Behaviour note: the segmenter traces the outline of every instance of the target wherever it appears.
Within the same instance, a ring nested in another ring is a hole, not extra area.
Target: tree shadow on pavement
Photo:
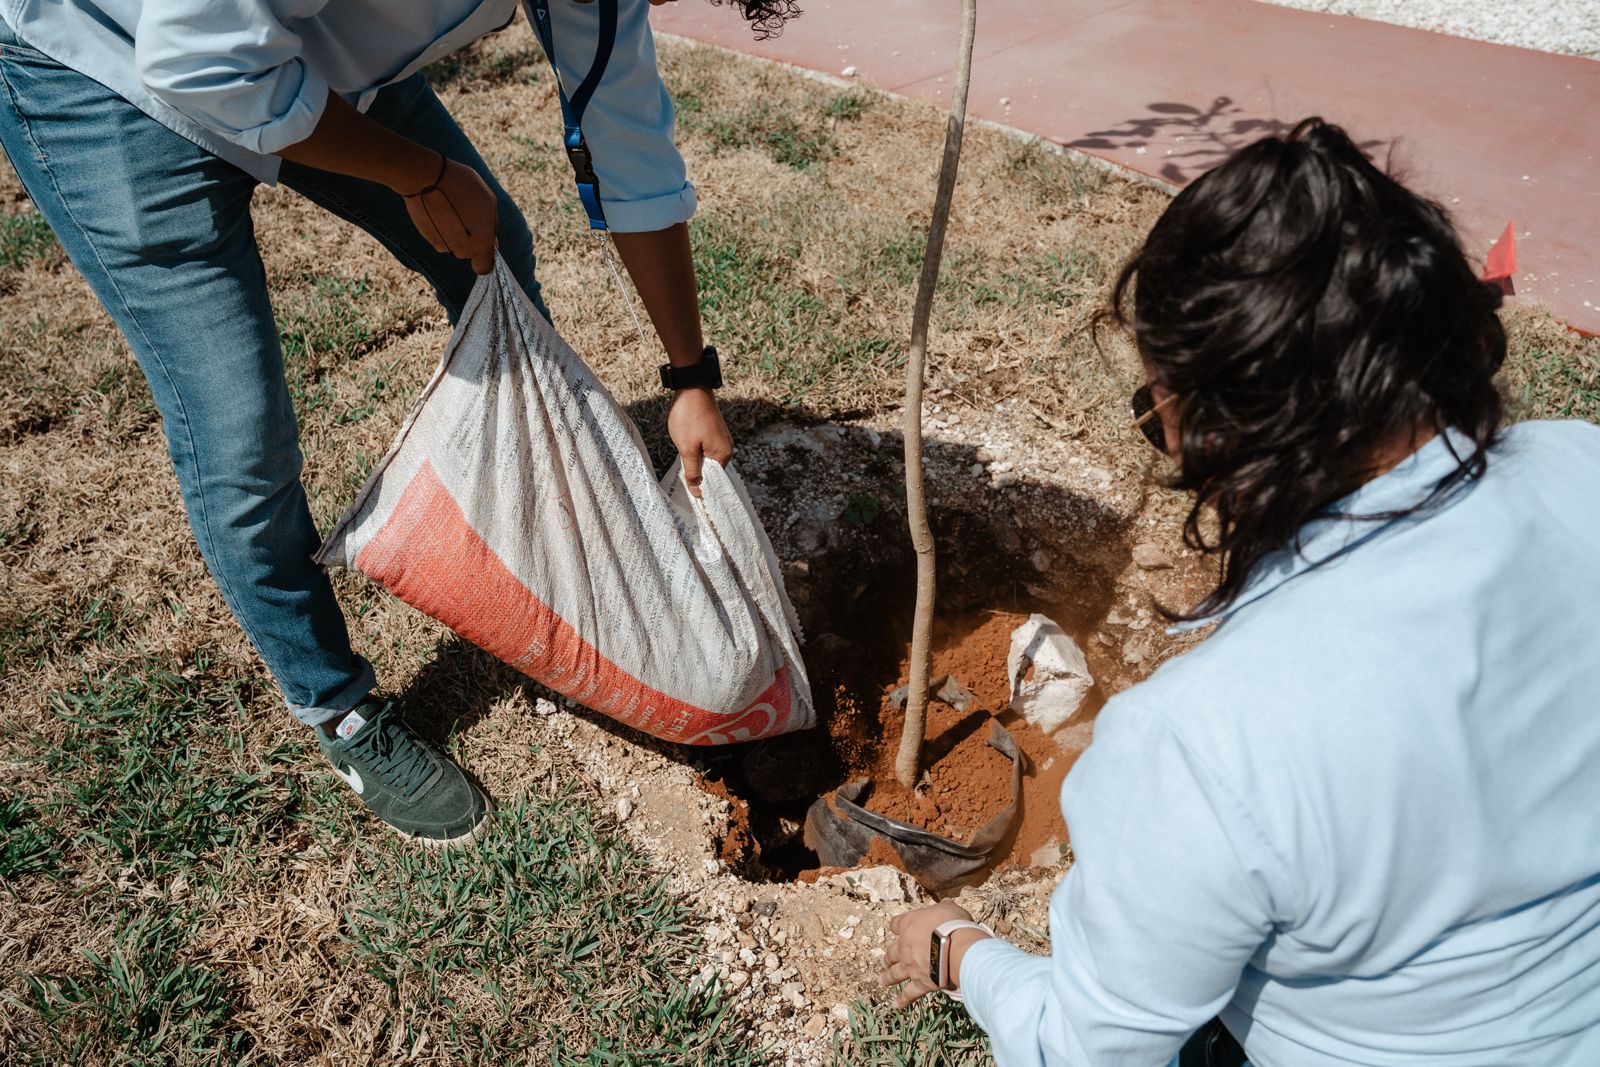
[[[1179,102],[1157,102],[1146,105],[1148,113],[1124,120],[1111,129],[1091,131],[1087,136],[1067,143],[1071,147],[1094,153],[1143,149],[1165,152],[1158,176],[1174,185],[1184,186],[1253,142],[1269,136],[1283,136],[1292,130],[1296,122],[1253,115],[1229,96],[1218,96],[1205,108]],[[1382,140],[1357,141],[1359,148],[1369,154],[1388,143]]]

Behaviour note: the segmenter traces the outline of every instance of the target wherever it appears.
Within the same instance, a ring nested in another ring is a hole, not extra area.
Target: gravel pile
[[[1305,10],[1360,17],[1520,47],[1600,59],[1600,0],[1266,0],[1273,3]]]

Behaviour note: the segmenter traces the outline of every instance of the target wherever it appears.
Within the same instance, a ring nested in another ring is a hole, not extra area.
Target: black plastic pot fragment
[[[871,784],[866,778],[840,786],[832,798],[820,798],[808,809],[803,838],[825,866],[848,868],[858,864],[878,836],[886,839],[899,857],[905,869],[929,892],[940,893],[971,881],[998,860],[997,851],[1010,840],[1021,812],[1021,778],[1026,769],[1026,758],[1010,734],[998,721],[993,721],[988,743],[1012,761],[1011,803],[977,831],[966,845],[869,810],[859,802]]]

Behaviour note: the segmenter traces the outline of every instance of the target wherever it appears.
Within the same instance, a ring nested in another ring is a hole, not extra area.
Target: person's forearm
[[[376,182],[402,194],[410,194],[429,185],[439,173],[440,154],[393,131],[358,111],[330,90],[322,118],[309,137],[277,153],[284,158],[313,168]]]
[[[638,233],[612,232],[618,251],[666,351],[669,362],[676,366],[692,365],[700,360],[704,348],[696,282],[687,225],[681,222],[664,230]]]

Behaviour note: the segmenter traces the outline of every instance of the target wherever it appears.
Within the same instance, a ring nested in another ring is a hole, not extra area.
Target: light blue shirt
[[[1392,1065],[1504,1067],[1600,1064],[1600,498],[1600,427],[1546,421],[1508,429],[1484,476],[1430,515],[1391,521],[1321,521],[1305,530],[1304,559],[1286,553],[1273,561],[1206,642],[1106,704],[1092,743],[1064,784],[1061,800],[1077,860],[1051,899],[1052,957],[1033,957],[999,940],[981,941],[964,956],[960,977],[970,1011],[991,1036],[1001,1067],[1044,1064],[1152,1067],[1170,1062],[1187,1036],[1219,1012],[1257,1067]],[[1404,508],[1424,497],[1455,462],[1441,437],[1345,502],[1354,515]]]
[[[308,137],[321,117],[329,88],[363,111],[380,89],[504,26],[515,17],[519,0],[152,0],[0,0],[0,15],[22,39],[66,66],[96,80],[163,124],[265,182],[275,182],[279,161],[275,153]],[[646,0],[621,0],[615,48],[583,120],[609,226],[621,232],[660,230],[691,217],[696,201],[674,141],[674,109],[658,74]],[[574,89],[588,71],[597,45],[598,4],[552,0],[551,19],[563,82]],[[546,114],[528,121],[561,122],[554,103]]]

